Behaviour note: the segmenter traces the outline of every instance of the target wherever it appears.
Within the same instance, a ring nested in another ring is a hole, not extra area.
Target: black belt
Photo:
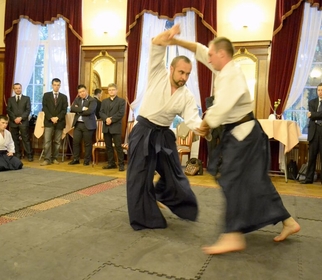
[[[234,128],[234,127],[246,122],[250,121],[255,119],[254,116],[253,112],[248,113],[245,117],[244,117],[240,120],[236,122],[223,125],[226,130],[230,130]]]
[[[322,123],[315,122],[316,125],[321,126],[322,126]]]

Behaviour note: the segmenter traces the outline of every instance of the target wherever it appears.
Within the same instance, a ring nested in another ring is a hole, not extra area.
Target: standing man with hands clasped
[[[306,175],[304,181],[301,181],[301,184],[312,184],[314,180],[314,174],[315,172],[317,155],[320,154],[321,167],[322,165],[322,82],[317,87],[317,93],[318,97],[309,101],[309,112],[306,114],[309,119],[308,132],[309,152],[309,157]],[[320,174],[320,179],[322,184],[322,174]]]
[[[22,95],[22,85],[19,83],[15,83],[13,86],[13,90],[16,96],[9,97],[8,102],[7,110],[9,117],[9,125],[11,134],[14,142],[15,148],[15,156],[21,159],[21,151],[19,135],[20,134],[25,153],[26,153],[29,161],[33,161],[32,149],[31,146],[29,132],[29,117],[31,110],[31,106],[30,97]]]
[[[198,131],[202,135],[206,135],[208,127],[215,128],[223,124],[224,129],[221,141],[217,147],[218,155],[222,155],[222,162],[218,169],[220,174],[218,181],[224,193],[226,200],[225,231],[214,244],[203,248],[205,254],[221,254],[245,249],[246,245],[244,234],[261,228],[267,225],[282,222],[283,226],[282,232],[273,239],[277,242],[281,241],[300,230],[299,224],[294,220],[286,209],[268,174],[270,158],[268,138],[253,114],[253,105],[245,77],[240,68],[233,62],[234,47],[229,39],[220,36],[211,41],[207,47],[195,42],[190,42],[174,38],[171,40],[170,44],[181,46],[195,53],[196,59],[204,64],[212,71],[216,72],[214,104],[207,111]],[[208,167],[209,172],[215,175],[218,168],[217,160],[219,156],[211,157]]]
[[[65,116],[67,112],[68,102],[67,96],[59,91],[61,84],[61,80],[55,77],[52,81],[52,87],[53,91],[48,92],[44,93],[42,101],[43,109],[45,115],[44,120],[44,161],[39,165],[44,166],[48,165],[52,163],[59,164],[58,159],[59,150],[61,142],[63,129],[65,128],[66,124]]]
[[[117,152],[119,168],[119,171],[124,171],[124,155],[122,147],[122,140],[121,136],[122,132],[122,119],[124,115],[125,111],[125,100],[117,96],[117,85],[113,83],[108,85],[108,91],[109,97],[103,100],[101,106],[100,113],[100,117],[103,122],[103,130],[107,153],[108,165],[103,167],[103,169],[111,169],[116,168],[115,160],[114,157],[112,141],[114,142],[115,148]]]
[[[97,104],[96,100],[93,97],[89,96],[85,85],[81,84],[77,86],[78,91],[78,95],[71,107],[71,112],[75,112],[75,116],[73,122],[74,131],[73,134],[73,160],[68,164],[71,165],[80,164],[81,144],[83,139],[85,149],[83,165],[88,166],[91,160],[92,144],[92,140],[93,134],[96,128],[96,117],[95,115]]]

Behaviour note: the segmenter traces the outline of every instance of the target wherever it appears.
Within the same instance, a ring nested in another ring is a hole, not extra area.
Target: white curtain
[[[300,44],[297,58],[296,67],[294,74],[293,82],[291,88],[289,96],[285,109],[285,111],[291,108],[292,106],[298,99],[302,94],[304,88],[310,73],[313,60],[315,53],[316,47],[318,40],[320,31],[322,16],[322,12],[317,10],[315,7],[311,8],[309,3],[305,3],[303,20],[301,34]],[[279,155],[279,166],[280,170],[286,170],[287,166],[286,165],[284,151],[284,145],[280,144]]]
[[[297,100],[300,96],[308,79],[312,64],[319,35],[321,24],[322,12],[316,9],[315,7],[311,8],[309,3],[305,3],[304,14],[301,34],[301,38],[299,50],[297,59],[297,63],[295,71],[292,85],[287,103],[285,109],[289,109]]]
[[[66,35],[66,23],[61,17],[52,24],[47,24],[48,30],[48,58],[46,58],[48,63],[48,70],[46,74],[48,82],[46,86],[46,90],[48,91],[52,90],[51,85],[51,80],[54,78],[59,78],[61,81],[61,86],[60,91],[66,95],[68,99],[68,103],[70,104],[70,99],[68,78],[67,63],[67,57],[66,42],[67,44]],[[72,89],[76,91],[78,89]]]
[[[18,30],[17,51],[16,57],[14,79],[14,83],[21,83],[24,95],[27,88],[31,79],[33,73],[38,51],[39,43],[40,43],[39,34],[41,26],[33,24],[26,19],[20,19],[19,24]]]
[[[192,93],[194,94],[197,105],[201,108],[201,104],[199,88],[197,68],[197,64],[194,53],[182,47],[178,47],[179,55],[184,55],[188,57],[192,62],[192,70],[189,78],[187,82],[187,86]],[[181,39],[196,42],[196,36],[195,32],[196,28],[195,23],[195,13],[192,11],[188,11],[184,17],[177,17],[173,20],[175,24],[180,24],[181,29],[181,33],[178,37]]]
[[[165,29],[166,19],[160,19],[156,16],[146,13],[143,16],[143,26],[141,42],[141,48],[139,65],[137,89],[136,98],[131,104],[131,109],[129,115],[129,120],[132,120],[134,114],[134,120],[137,117],[139,109],[146,87],[146,82],[148,78],[148,60],[149,56],[150,44],[151,39],[160,33]]]

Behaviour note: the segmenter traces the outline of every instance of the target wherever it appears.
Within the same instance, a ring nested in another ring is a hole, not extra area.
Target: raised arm
[[[173,38],[172,38],[169,43],[169,45],[177,45],[184,48],[189,50],[194,53],[196,53],[197,49],[197,43],[192,41],[186,41],[181,39]]]
[[[163,46],[169,45],[174,36],[180,34],[180,26],[181,25],[177,24],[172,27],[172,28],[161,33],[152,39],[152,43],[156,45],[160,45]]]

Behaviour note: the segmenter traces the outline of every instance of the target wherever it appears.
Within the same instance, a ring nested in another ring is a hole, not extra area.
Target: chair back
[[[98,119],[97,122],[96,136],[96,140],[97,144],[99,142],[104,142],[103,126],[103,121],[100,119]]]
[[[124,142],[124,143],[128,143],[128,139],[129,135],[132,130],[134,125],[134,121],[128,121],[126,131]]]
[[[128,138],[130,133],[134,126],[134,121],[128,121],[126,131],[124,142],[122,145],[121,145],[124,150],[125,154],[127,152],[128,148]]]
[[[191,130],[190,130],[186,137],[183,137],[179,135],[177,135],[177,146],[181,147],[184,146],[189,147],[190,150],[191,148],[194,136],[194,132]]]
[[[177,132],[177,146],[184,146],[189,147],[190,150],[194,139],[194,133],[192,130],[188,129],[186,125],[183,122],[178,125],[176,130]]]

